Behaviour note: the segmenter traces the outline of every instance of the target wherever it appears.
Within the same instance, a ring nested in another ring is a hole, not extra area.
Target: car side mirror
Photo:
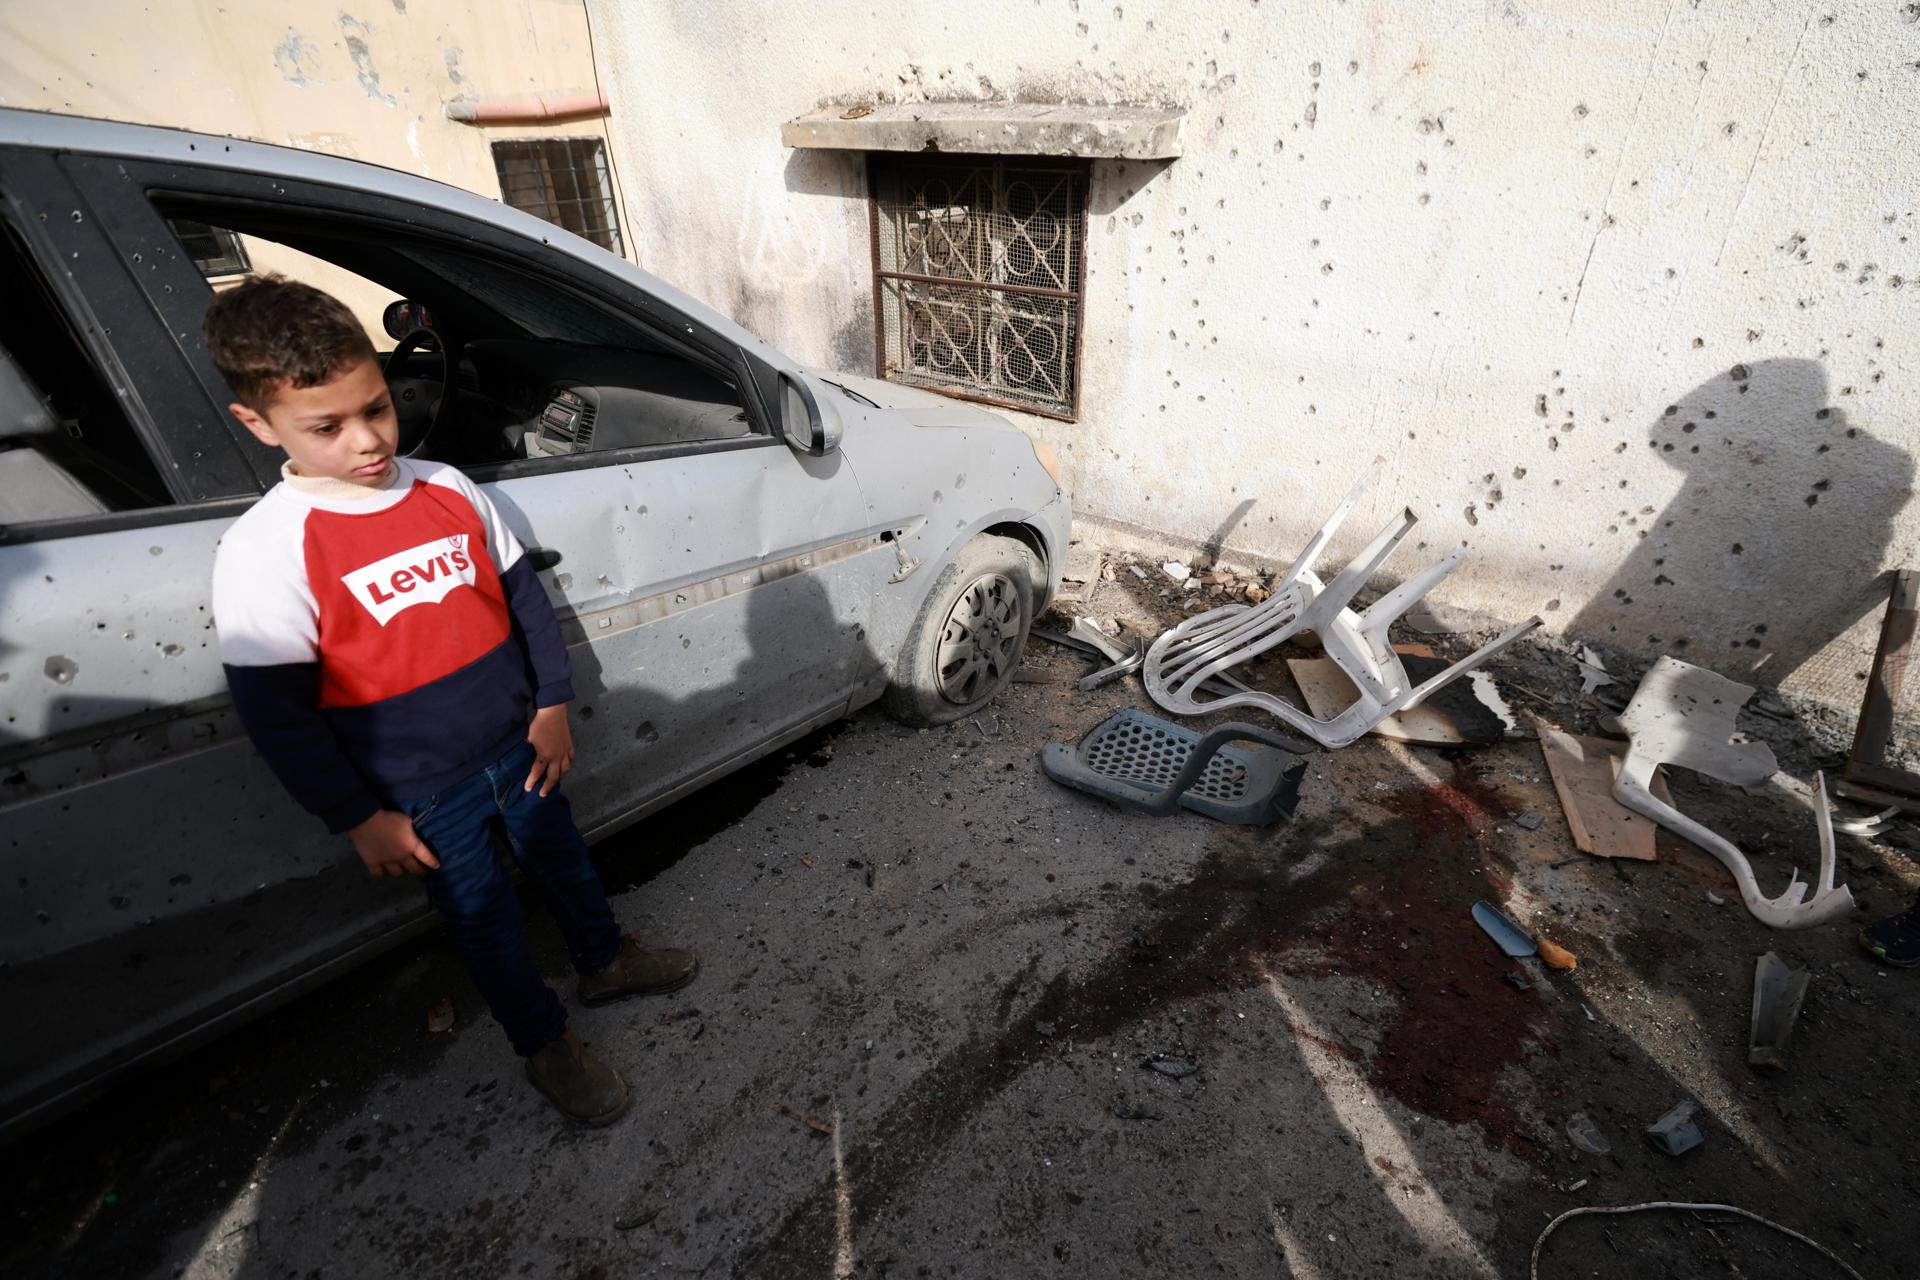
[[[382,321],[383,327],[390,338],[400,340],[416,329],[433,327],[433,318],[427,309],[417,302],[406,299],[397,299],[387,305],[383,312]]]
[[[842,433],[842,423],[836,408],[829,402],[823,403],[807,380],[791,373],[782,372],[779,377],[781,388],[781,431],[787,443],[796,450],[817,457],[829,454],[839,447]]]

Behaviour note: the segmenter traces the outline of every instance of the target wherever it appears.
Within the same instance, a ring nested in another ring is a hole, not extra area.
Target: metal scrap
[[[1669,1155],[1678,1156],[1703,1144],[1704,1136],[1692,1119],[1698,1109],[1697,1104],[1691,1101],[1682,1101],[1645,1130],[1648,1139],[1656,1148]]]
[[[1777,952],[1768,951],[1756,963],[1751,1019],[1749,1065],[1771,1070],[1785,1069],[1784,1048],[1799,1015],[1810,979],[1808,970],[1792,968]]]

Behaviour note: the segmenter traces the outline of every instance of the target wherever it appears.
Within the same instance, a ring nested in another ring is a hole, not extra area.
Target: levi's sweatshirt
[[[295,799],[338,833],[381,809],[433,794],[477,771],[524,741],[531,710],[572,700],[569,660],[551,604],[522,548],[482,491],[457,469],[443,464],[394,458],[385,487],[371,488],[297,474],[287,463],[281,481],[224,533],[215,557],[212,603],[220,653],[240,722],[256,748]]]

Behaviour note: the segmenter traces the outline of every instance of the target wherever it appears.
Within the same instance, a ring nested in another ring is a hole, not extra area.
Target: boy
[[[421,876],[477,986],[523,1059],[531,1082],[568,1118],[597,1127],[618,1120],[630,1102],[626,1084],[567,1030],[565,1009],[535,968],[523,935],[517,898],[493,848],[490,827],[503,826],[517,862],[545,898],[566,936],[583,1004],[678,989],[695,977],[699,959],[688,949],[643,950],[632,935],[622,937],[559,786],[574,757],[565,704],[573,698],[567,654],[550,603],[520,545],[480,490],[454,467],[396,457],[398,427],[389,391],[367,335],[346,307],[317,288],[266,275],[215,297],[202,328],[212,359],[239,399],[229,410],[261,442],[286,452],[281,482],[225,532],[217,553],[212,594],[215,625],[236,711],[251,740],[294,798],[352,844],[372,876]]]

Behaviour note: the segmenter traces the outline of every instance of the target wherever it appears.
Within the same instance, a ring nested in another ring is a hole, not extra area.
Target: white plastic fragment
[[[1737,712],[1755,690],[1712,672],[1664,655],[1649,669],[1621,718],[1631,742],[1613,790],[1616,801],[1711,852],[1732,873],[1746,908],[1758,919],[1774,928],[1804,928],[1820,925],[1854,909],[1849,888],[1835,885],[1835,844],[1824,779],[1817,771],[1812,787],[1821,867],[1810,898],[1796,868],[1788,886],[1776,899],[1763,896],[1747,858],[1728,840],[1654,797],[1650,789],[1655,770],[1664,762],[1740,786],[1755,786],[1778,770],[1773,752],[1762,742],[1733,742]]]
[[[1161,567],[1168,577],[1178,584],[1185,584],[1191,575],[1191,570],[1189,566],[1183,563],[1175,561],[1164,562]]]
[[[1900,806],[1891,806],[1870,817],[1854,820],[1835,821],[1833,825],[1836,831],[1857,835],[1872,836],[1880,834],[1891,820],[1901,813]]]
[[[1589,646],[1583,645],[1578,652],[1577,659],[1582,675],[1581,695],[1585,697],[1601,686],[1614,683],[1614,679],[1607,670],[1600,655]]]
[[[1271,596],[1255,605],[1233,604],[1200,613],[1161,635],[1149,651],[1144,676],[1153,701],[1175,714],[1194,715],[1239,706],[1258,706],[1329,748],[1351,744],[1393,713],[1416,707],[1434,692],[1479,666],[1542,622],[1534,616],[1416,687],[1388,639],[1389,626],[1456,568],[1465,552],[1458,550],[1410,577],[1359,614],[1347,606],[1419,519],[1409,508],[1380,532],[1357,558],[1326,583],[1313,572],[1313,564],[1351,510],[1376,480],[1385,460],[1377,458],[1290,567],[1274,581]],[[1327,654],[1360,691],[1354,704],[1328,720],[1318,719],[1273,694],[1254,690],[1224,691],[1214,678],[1309,630],[1319,638]]]

